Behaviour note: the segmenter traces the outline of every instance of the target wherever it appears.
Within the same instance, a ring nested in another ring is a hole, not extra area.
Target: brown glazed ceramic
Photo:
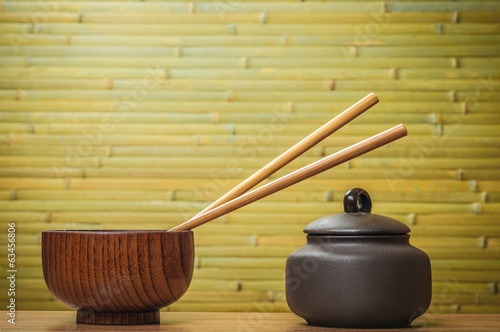
[[[344,199],[344,213],[321,218],[308,225],[304,231],[307,235],[307,244],[290,255],[286,264],[286,299],[291,310],[312,325],[340,327],[374,328],[407,326],[417,317],[423,314],[430,305],[431,295],[431,270],[430,261],[426,253],[409,244],[409,228],[404,224],[396,220],[371,213],[371,200],[367,192],[356,187],[348,192]]]
[[[194,244],[192,231],[169,232],[165,231],[117,230],[108,231],[42,231],[42,258],[44,278],[49,289],[61,302],[77,309],[77,322],[95,324],[139,324],[160,323],[159,309],[172,304],[182,296],[188,288],[191,280],[194,266]]]

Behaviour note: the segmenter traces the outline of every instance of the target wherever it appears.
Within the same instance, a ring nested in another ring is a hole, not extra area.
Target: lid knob
[[[364,189],[360,188],[353,188],[346,193],[343,200],[344,208],[345,213],[354,213],[363,212],[370,213],[372,208],[372,204],[371,199],[368,193]]]

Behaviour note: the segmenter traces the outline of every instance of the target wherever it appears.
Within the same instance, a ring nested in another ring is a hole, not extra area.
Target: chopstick
[[[273,181],[238,197],[213,209],[195,217],[169,230],[170,231],[190,230],[203,224],[274,193],[306,179],[375,149],[407,135],[406,127],[402,124],[394,127],[328,156]]]
[[[374,93],[370,93],[362,99],[312,133],[292,147],[255,173],[211,204],[189,220],[192,220],[208,211],[229,201],[243,194],[283,167],[321,141],[367,110],[379,101],[377,97]]]

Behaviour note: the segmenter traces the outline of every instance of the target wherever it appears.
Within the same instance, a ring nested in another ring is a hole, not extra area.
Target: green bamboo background
[[[375,92],[382,102],[272,177],[274,178],[402,122],[410,129],[408,137],[196,229],[196,269],[189,293],[167,310],[188,311],[288,311],[284,296],[284,264],[288,254],[305,243],[304,226],[321,216],[342,212],[342,195],[353,186],[368,189],[374,202],[374,212],[396,218],[410,225],[413,244],[425,250],[432,259],[434,287],[432,312],[499,313],[500,249],[500,80],[500,1],[491,1],[199,1],[2,1],[0,16],[0,179],[1,260],[1,289],[6,289],[7,222],[17,222],[17,308],[35,310],[69,310],[50,295],[43,281],[40,256],[40,232],[49,229],[165,229],[181,223],[322,124],[370,92]],[[1,291],[0,300],[7,304],[7,292]]]

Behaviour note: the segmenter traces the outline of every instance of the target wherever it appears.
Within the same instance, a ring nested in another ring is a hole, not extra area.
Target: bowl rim
[[[159,230],[130,229],[85,229],[83,230],[43,230],[41,234],[58,233],[76,233],[99,234],[128,234],[133,233],[140,234],[149,233],[147,234],[162,233],[170,233],[174,234],[179,233],[194,233],[190,230],[172,231],[157,229]]]

